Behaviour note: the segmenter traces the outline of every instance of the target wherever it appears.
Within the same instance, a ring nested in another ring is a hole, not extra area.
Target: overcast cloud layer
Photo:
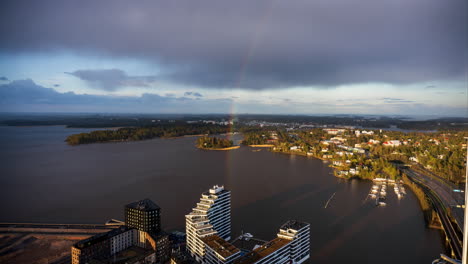
[[[212,113],[224,113],[228,112],[230,99],[201,100],[197,97],[202,94],[188,92],[187,96],[180,97],[166,96],[161,96],[157,94],[144,94],[138,97],[120,96],[106,96],[82,94],[82,95],[71,92],[65,93],[60,93],[51,88],[48,88],[38,85],[31,80],[17,80],[7,84],[0,85],[0,112],[23,112],[34,111],[71,112],[75,111],[82,112],[118,112],[123,113],[127,112],[178,113],[194,113],[211,109]]]
[[[396,84],[443,80],[462,80],[467,72],[468,0],[363,0],[357,1],[341,0],[265,1],[261,0],[217,1],[119,1],[31,1],[13,0],[2,2],[0,8],[0,52],[11,54],[26,52],[53,52],[61,49],[88,54],[97,54],[112,57],[137,58],[156,63],[163,70],[150,77],[209,88],[229,88],[238,87],[248,89],[285,88],[299,86],[332,86],[351,83],[384,82]],[[91,69],[81,69],[73,74],[79,78],[100,84],[102,89],[114,90],[123,83],[132,82],[137,86],[147,84],[149,76],[132,78],[123,72],[111,71],[84,72]]]

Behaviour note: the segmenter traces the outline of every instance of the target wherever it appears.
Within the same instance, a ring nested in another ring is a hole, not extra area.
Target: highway
[[[449,214],[447,210],[447,205],[450,206],[454,199],[447,191],[445,188],[443,188],[433,180],[428,179],[420,173],[414,171],[408,168],[400,167],[400,169],[404,172],[415,182],[423,189],[427,196],[431,201],[434,209],[438,215],[442,225],[443,230],[444,230],[450,245],[456,258],[461,259],[462,255],[462,245],[463,235],[460,228],[459,229],[460,224],[455,223],[450,219]],[[463,226],[463,217],[461,220],[461,226]]]

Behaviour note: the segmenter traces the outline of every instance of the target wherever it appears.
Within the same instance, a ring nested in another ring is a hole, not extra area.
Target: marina
[[[387,192],[387,186],[392,185],[393,187],[394,192],[398,199],[402,199],[406,194],[405,188],[404,187],[401,181],[397,181],[389,179],[383,178],[377,178],[373,180],[373,184],[370,190],[368,195],[371,199],[375,199],[375,204],[376,206],[380,206],[382,207],[388,205],[386,204]]]

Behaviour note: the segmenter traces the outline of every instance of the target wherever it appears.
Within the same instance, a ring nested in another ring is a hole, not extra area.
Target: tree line
[[[233,146],[233,141],[227,139],[214,137],[209,137],[205,136],[197,139],[197,146],[198,148],[211,149],[215,148],[218,149],[224,148],[228,148]]]
[[[157,138],[166,138],[184,136],[184,135],[215,134],[225,133],[229,130],[228,126],[205,124],[186,124],[182,125],[174,124],[175,125],[168,124],[163,125],[142,127],[122,128],[115,130],[99,130],[86,133],[73,134],[67,137],[65,141],[70,145],[88,144],[101,142],[124,141],[136,141]]]

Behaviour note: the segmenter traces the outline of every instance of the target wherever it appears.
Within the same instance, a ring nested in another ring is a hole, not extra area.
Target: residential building
[[[280,231],[277,236],[280,238],[287,239],[291,240],[290,247],[290,255],[289,257],[293,264],[294,263],[300,264],[306,260],[310,257],[310,224],[293,220],[290,220],[281,226]]]
[[[110,255],[113,255],[132,246],[136,236],[137,230],[136,230],[132,228],[126,228],[124,229],[128,229],[128,230],[116,233],[115,235],[110,237]]]
[[[367,135],[373,135],[374,133],[374,131],[368,131],[364,130],[360,133]]]
[[[343,166],[344,164],[344,162],[342,161],[335,160],[334,162],[333,160],[333,165],[338,166]]]
[[[346,130],[347,129],[341,129],[325,128],[327,129],[322,129],[326,132],[331,135],[343,134]]]
[[[266,264],[268,263],[283,264],[289,263],[298,264],[302,263],[310,258],[310,224],[296,221],[294,220],[290,220],[281,226],[280,230],[276,238],[255,249],[251,252],[233,262],[236,264]]]
[[[160,228],[160,208],[148,198],[140,201],[129,204],[125,206],[126,225],[121,226],[108,232],[99,234],[80,241],[73,245],[71,251],[72,264],[89,263],[93,261],[96,263],[109,263],[117,259],[123,263],[164,263],[169,260],[170,250],[170,243],[168,237]]]
[[[391,141],[387,141],[382,144],[385,146],[390,146],[394,147],[402,145],[400,144],[402,143],[398,140],[389,140]]]
[[[115,237],[119,237],[126,238],[121,242],[122,246],[119,246],[120,249],[124,249],[128,247],[127,244],[128,244],[127,240],[128,236],[132,237],[132,229],[125,226],[123,226],[108,232],[98,234],[86,239],[81,240],[73,245],[71,249],[71,260],[72,264],[87,263],[94,259],[105,259],[118,252],[116,249],[117,248],[116,243],[117,243]]]
[[[194,258],[198,261],[202,261],[205,255],[205,244],[202,240],[202,238],[216,234],[223,239],[230,240],[231,234],[230,191],[226,190],[223,186],[214,185],[209,191],[202,194],[199,202],[197,205],[186,217],[187,249]]]
[[[225,240],[216,235],[213,235],[202,238],[202,240],[205,244],[205,255],[203,263],[212,264],[227,264],[231,263],[240,256],[241,251],[237,248]]]

